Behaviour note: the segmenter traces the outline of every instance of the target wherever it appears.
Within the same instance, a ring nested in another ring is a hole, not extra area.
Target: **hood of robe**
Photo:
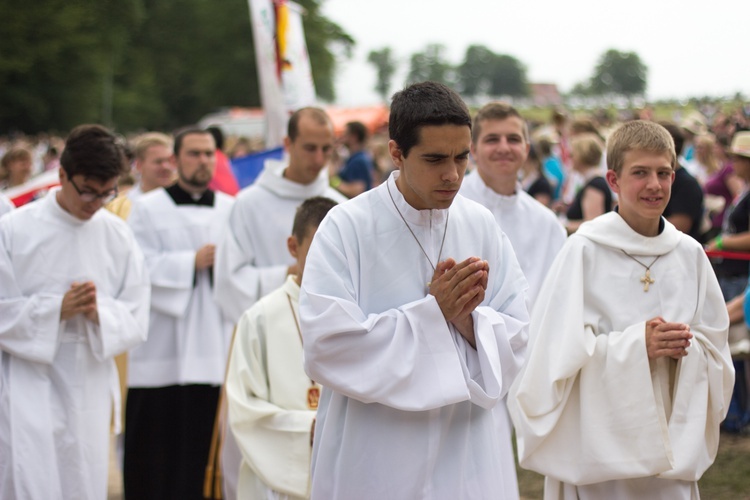
[[[256,183],[260,186],[265,188],[282,198],[301,199],[305,199],[315,196],[324,196],[329,185],[329,181],[327,168],[323,168],[318,176],[313,183],[306,185],[291,181],[283,177],[283,173],[289,162],[282,160],[282,161],[270,159],[265,162],[264,169]]]
[[[574,235],[584,237],[600,245],[624,251],[632,255],[650,256],[663,255],[676,248],[682,238],[682,233],[675,228],[670,222],[663,218],[664,230],[658,235],[653,237],[643,236],[632,229],[618,213],[613,211],[600,216],[581,225]]]

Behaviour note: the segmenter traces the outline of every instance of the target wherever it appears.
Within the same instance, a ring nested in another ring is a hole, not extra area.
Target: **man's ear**
[[[293,235],[288,237],[287,242],[287,247],[289,252],[292,257],[296,259],[298,256],[298,245],[297,238]]]
[[[403,164],[404,157],[402,151],[398,145],[393,139],[388,142],[389,152],[392,160],[394,164],[398,169],[402,168]]]
[[[614,170],[607,170],[605,177],[608,185],[613,192],[619,194],[619,180],[617,175]]]

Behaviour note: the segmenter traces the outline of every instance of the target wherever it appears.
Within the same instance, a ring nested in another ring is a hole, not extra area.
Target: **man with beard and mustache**
[[[213,272],[215,245],[227,223],[233,200],[230,196],[207,189],[215,169],[215,143],[211,134],[201,129],[190,128],[177,133],[174,143],[174,157],[178,176],[176,184],[145,193],[134,203],[129,223],[145,255],[151,277],[152,293],[149,341],[130,352],[129,388],[126,412],[127,428],[125,438],[124,479],[125,494],[129,498],[202,498],[203,473],[209,450],[215,410],[219,397],[233,324],[222,312],[213,299]]]

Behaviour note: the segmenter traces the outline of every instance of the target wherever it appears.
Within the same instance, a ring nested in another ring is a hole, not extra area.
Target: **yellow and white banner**
[[[302,17],[304,10],[298,4],[284,0],[249,0],[251,22],[253,30],[257,69],[261,99],[266,117],[266,149],[282,145],[289,116],[294,110],[315,104],[315,93],[310,63],[305,41]]]

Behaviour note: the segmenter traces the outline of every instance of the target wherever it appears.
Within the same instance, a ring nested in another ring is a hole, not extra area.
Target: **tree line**
[[[0,54],[0,135],[15,131],[34,133],[50,131],[64,132],[81,123],[100,122],[124,132],[143,130],[171,130],[226,106],[260,106],[253,37],[247,0],[33,0],[5,0],[0,3]],[[447,83],[469,98],[481,96],[526,96],[529,91],[526,66],[509,54],[497,54],[483,45],[470,45],[459,65],[448,62],[444,45],[432,44],[410,56],[407,83],[432,79]],[[335,98],[334,77],[337,65],[349,58],[355,38],[321,13],[322,0],[296,0],[305,10],[303,21],[316,91],[320,99],[331,103]],[[647,70],[636,54],[607,50],[588,81],[580,84],[573,91],[587,95],[616,94],[635,95],[645,91]],[[377,72],[376,90],[387,102],[399,62],[389,47],[370,52],[368,59]]]
[[[499,96],[524,97],[529,95],[529,85],[526,66],[514,56],[496,53],[481,44],[468,46],[462,61],[456,65],[450,63],[447,59],[445,46],[441,44],[428,44],[424,50],[411,55],[405,84],[427,80],[439,81],[455,88],[465,97]],[[610,49],[601,55],[589,79],[578,83],[571,91],[571,95],[593,96],[620,95],[630,97],[644,94],[647,84],[647,67],[635,52],[626,52]],[[374,66],[376,73],[375,91],[387,102],[395,78],[400,64],[390,46],[369,52],[368,61]]]
[[[116,127],[119,131],[167,130],[196,121],[205,114],[227,106],[259,106],[260,102],[248,0],[32,0],[4,0],[0,5],[0,54],[0,134],[17,130],[27,133],[46,131],[66,131],[80,123],[97,122]],[[354,39],[339,26],[320,13],[321,0],[296,0],[305,10],[304,24],[314,80],[319,97],[325,100],[335,99],[334,77],[338,53],[346,55],[354,43]]]

